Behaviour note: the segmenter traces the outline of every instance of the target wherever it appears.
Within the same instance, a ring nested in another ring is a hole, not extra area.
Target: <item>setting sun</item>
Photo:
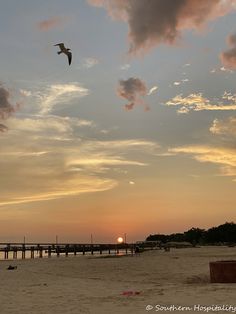
[[[124,241],[122,237],[118,237],[117,240],[118,243],[123,243]]]

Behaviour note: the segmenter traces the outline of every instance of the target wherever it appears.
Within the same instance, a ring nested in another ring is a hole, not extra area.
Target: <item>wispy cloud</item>
[[[122,157],[116,158],[107,158],[107,156],[97,155],[99,156],[94,156],[97,158],[88,158],[90,157],[76,159],[74,160],[70,160],[67,164],[68,167],[76,170],[77,167],[81,169],[81,167],[88,168],[93,170],[97,168],[99,168],[99,172],[100,172],[101,166],[107,167],[108,166],[122,166],[120,165],[126,166],[130,165],[137,166],[144,166],[148,165],[145,163],[131,160],[127,160],[120,158]],[[109,168],[104,168],[107,169]]]
[[[147,88],[145,82],[139,79],[140,78],[134,78],[132,77],[126,80],[120,80],[119,83],[117,90],[118,95],[123,98],[128,100],[130,102],[129,103],[125,105],[126,110],[131,110],[137,105],[144,105],[146,110],[149,109],[146,103],[144,102],[143,97],[147,95]]]
[[[87,126],[90,127],[94,126],[94,122],[92,121],[76,118],[68,117],[64,117],[49,115],[45,116],[43,115],[30,115],[26,117],[24,116],[17,117],[13,117],[8,120],[7,125],[11,130],[15,130],[23,132],[30,132],[33,134],[47,133],[49,135],[53,133],[56,134],[61,133],[65,134],[66,133],[71,133],[75,127],[83,127]]]
[[[47,31],[54,28],[61,26],[65,23],[66,19],[61,17],[56,16],[45,20],[43,20],[37,23],[37,26],[39,30],[43,31]]]
[[[130,68],[130,64],[125,64],[121,66],[120,65],[120,69],[126,71],[124,70],[128,70]]]
[[[223,135],[236,137],[236,116],[232,116],[225,119],[224,120],[216,119],[214,120],[212,126],[210,127],[210,131],[214,134],[218,134]]]
[[[44,90],[37,92],[37,97],[39,98],[40,102],[40,108],[41,106],[40,114],[47,114],[51,112],[54,108],[56,105],[65,103],[69,105],[69,104],[72,100],[81,98],[86,96],[89,95],[90,91],[86,88],[82,87],[79,83],[73,82],[74,83],[62,84],[54,84],[47,87]]]
[[[20,89],[21,96],[22,95],[26,97],[28,97],[32,95],[32,92],[28,90],[22,89]]]
[[[173,83],[175,86],[179,86],[181,83],[182,82],[176,81]]]
[[[158,88],[158,86],[154,86],[151,88],[150,89],[147,94],[148,95],[150,95],[157,92]]]
[[[125,168],[125,172],[132,167],[143,167],[148,165],[147,161],[143,161],[141,156],[146,155],[154,155],[159,146],[156,143],[139,139],[104,141],[82,139],[77,133],[73,134],[78,124],[82,127],[86,123],[74,118],[63,118],[52,116],[24,118],[19,119],[15,117],[8,120],[11,124],[12,129],[1,139],[1,143],[4,148],[0,154],[0,171],[2,175],[0,176],[1,194],[0,206],[19,204],[31,202],[38,202],[87,193],[93,193],[113,189],[119,184],[116,169]],[[64,139],[69,137],[70,140],[64,144],[56,138],[61,136]],[[140,157],[137,159],[137,152],[141,152]]]
[[[179,154],[184,154],[189,155],[194,159],[200,162],[206,162],[215,164],[220,166],[221,174],[227,176],[235,176],[236,174],[236,150],[223,147],[205,146],[182,146],[180,147],[171,148],[168,150],[172,153]]]
[[[88,69],[93,67],[98,64],[99,64],[99,60],[95,58],[89,57],[91,58],[85,58],[83,61],[83,67]]]
[[[165,103],[165,105],[170,106],[175,106],[179,107],[178,109],[178,113],[187,113],[190,111],[201,111],[205,110],[212,111],[225,111],[236,110],[236,99],[234,98],[228,98],[226,94],[223,94],[221,100],[216,103],[217,104],[212,104],[210,100],[205,97],[204,97],[202,93],[193,93],[189,95],[185,97],[184,98],[182,94],[177,95],[173,98]]]
[[[206,25],[208,21],[215,19],[226,14],[230,11],[234,9],[235,2],[230,0],[180,0],[176,1],[168,0],[160,0],[138,1],[128,0],[124,1],[116,0],[112,0],[108,1],[104,0],[88,0],[89,3],[96,6],[102,6],[106,8],[109,13],[114,19],[118,19],[126,21],[129,27],[129,39],[130,43],[129,54],[135,54],[141,51],[145,52],[157,45],[161,43],[174,44],[181,36],[182,31],[185,29],[199,29]]]
[[[185,78],[178,81],[176,81],[172,84],[175,86],[179,86],[190,81],[189,80],[188,78]],[[184,74],[186,74],[185,72]]]
[[[108,179],[101,179],[97,177],[89,178],[85,176],[84,177],[80,176],[80,179],[74,179],[72,178],[63,182],[57,181],[57,185],[50,189],[48,185],[48,190],[43,193],[37,192],[33,193],[30,195],[22,197],[22,196],[11,197],[5,198],[7,199],[2,198],[0,202],[0,206],[20,204],[32,202],[38,202],[57,199],[58,198],[79,195],[86,193],[92,193],[105,191],[116,187],[118,183],[114,180]],[[53,183],[53,181],[50,182]]]

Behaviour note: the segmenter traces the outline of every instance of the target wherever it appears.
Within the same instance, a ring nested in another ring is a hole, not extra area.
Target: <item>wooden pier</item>
[[[26,252],[28,258],[33,258],[37,257],[41,258],[47,256],[47,257],[65,255],[63,256],[82,254],[82,255],[89,254],[94,254],[95,252],[101,254],[117,254],[121,253],[128,254],[133,254],[135,250],[135,245],[126,243],[116,244],[74,244],[62,243],[58,244],[46,243],[0,243],[0,252],[3,252],[3,258],[6,259],[12,258],[15,259],[19,258],[26,259]]]
[[[3,254],[3,259],[10,259],[8,258],[16,259],[18,258],[25,259],[27,253],[27,257],[32,259],[36,257],[42,258],[47,256],[47,257],[64,255],[64,256],[81,254],[81,255],[98,253],[101,254],[134,254],[136,245],[134,244],[123,243],[119,244],[77,244],[59,243],[55,244],[49,243],[0,243],[0,250]]]

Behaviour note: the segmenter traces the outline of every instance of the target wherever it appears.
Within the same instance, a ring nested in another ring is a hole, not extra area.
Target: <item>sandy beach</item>
[[[209,279],[209,261],[229,259],[235,259],[236,249],[225,247],[204,247],[200,248],[174,249],[167,253],[162,250],[148,251],[135,256],[127,256],[116,258],[108,258],[98,255],[73,256],[56,258],[47,258],[30,260],[0,261],[0,314],[39,314],[52,313],[65,314],[69,313],[74,314],[80,313],[103,314],[115,313],[120,314],[132,313],[173,312],[164,307],[173,305],[192,308],[187,313],[206,312],[198,306],[227,305],[236,306],[235,296],[236,292],[236,284],[210,284]],[[17,269],[10,271],[6,269],[10,265],[17,265]],[[223,309],[217,313],[231,312]]]

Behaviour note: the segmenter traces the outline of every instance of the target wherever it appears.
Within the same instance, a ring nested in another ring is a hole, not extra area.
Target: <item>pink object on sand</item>
[[[122,294],[123,295],[129,296],[138,295],[140,294],[140,291],[123,291]]]

